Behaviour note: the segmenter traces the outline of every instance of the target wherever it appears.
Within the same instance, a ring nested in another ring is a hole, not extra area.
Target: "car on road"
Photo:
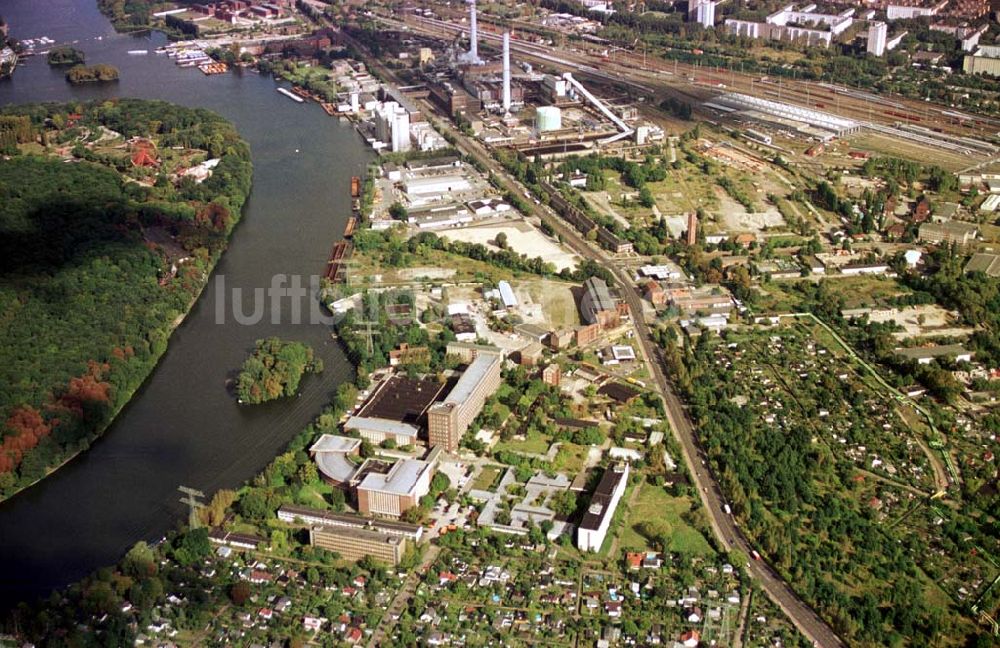
[[[724,512],[728,515],[732,515],[731,507],[728,504],[724,504],[723,507]]]

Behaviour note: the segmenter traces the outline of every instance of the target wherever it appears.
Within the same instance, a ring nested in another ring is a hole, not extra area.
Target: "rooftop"
[[[419,430],[416,426],[404,423],[381,418],[375,418],[352,416],[347,421],[344,426],[344,430],[348,431],[355,430],[366,430],[388,434],[399,435],[416,438]]]
[[[595,312],[600,311],[609,311],[616,310],[617,304],[610,294],[607,284],[605,281],[597,277],[591,277],[584,282],[584,288],[586,292],[586,297],[591,301],[591,307]]]
[[[344,526],[354,528],[370,528],[377,531],[388,532],[409,535],[417,535],[421,530],[421,526],[392,520],[369,518],[356,515],[342,514],[324,510],[307,507],[286,504],[281,506],[278,513],[280,517],[300,518],[304,521],[311,519],[322,519],[327,525]]]
[[[388,492],[400,495],[412,495],[419,480],[424,473],[431,469],[431,465],[425,461],[410,459],[404,459],[395,463],[386,474],[369,472],[359,485],[359,489]]]
[[[481,353],[470,363],[443,403],[453,405],[459,405],[465,402],[471,395],[475,389],[483,380],[492,367],[502,361],[499,352],[493,353]]]
[[[348,459],[348,455],[355,453],[362,443],[360,439],[324,434],[310,449],[319,471],[327,478],[340,483],[346,483],[354,476],[358,469],[356,465]]]
[[[380,419],[416,425],[429,407],[438,397],[445,385],[435,380],[414,379],[396,375],[384,381],[358,412],[357,417],[364,419]]]
[[[374,530],[351,528],[336,526],[315,525],[312,528],[314,532],[321,532],[327,535],[342,537],[353,539],[360,539],[375,543],[382,543],[390,545],[398,545],[406,543],[406,538],[400,535],[386,533]]]
[[[627,477],[628,471],[627,466],[613,466],[606,470],[593,495],[588,509],[580,523],[579,528],[587,530],[596,530],[601,527],[604,517],[612,513],[611,506],[614,493],[621,481]]]
[[[991,277],[996,277],[1000,276],[1000,255],[988,253],[976,253],[970,259],[965,267],[965,272],[982,272]]]

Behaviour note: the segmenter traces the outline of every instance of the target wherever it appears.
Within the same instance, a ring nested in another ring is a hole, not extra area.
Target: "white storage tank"
[[[561,120],[561,109],[554,106],[541,106],[536,109],[536,121],[538,132],[544,132],[562,129]]]

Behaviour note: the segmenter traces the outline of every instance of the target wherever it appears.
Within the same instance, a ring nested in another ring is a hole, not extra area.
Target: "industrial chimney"
[[[503,107],[505,114],[509,113],[511,105],[511,79],[510,56],[510,32],[504,32],[503,37],[503,66],[502,70],[503,78],[503,92],[502,97]]]
[[[474,64],[478,64],[480,61],[478,54],[478,40],[477,17],[476,0],[470,0],[470,42],[469,61]]]

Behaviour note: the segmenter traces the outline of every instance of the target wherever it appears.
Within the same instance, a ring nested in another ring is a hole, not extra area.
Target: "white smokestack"
[[[503,93],[502,98],[504,112],[508,113],[511,106],[511,80],[510,57],[510,32],[504,32],[503,37],[503,66],[502,70],[503,78]]]
[[[470,0],[470,49],[469,54],[470,62],[475,63],[479,63],[478,48],[478,38],[477,19],[476,0]]]

